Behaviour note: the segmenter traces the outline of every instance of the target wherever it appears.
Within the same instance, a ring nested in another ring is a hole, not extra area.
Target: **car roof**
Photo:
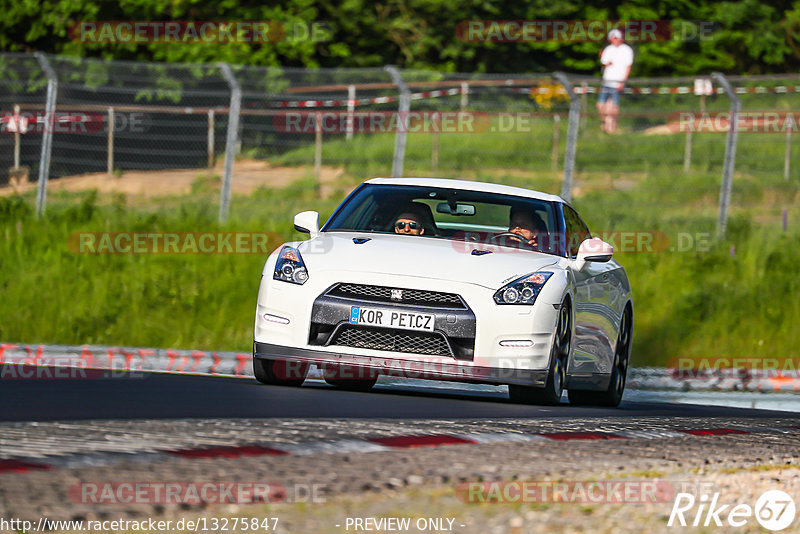
[[[465,180],[433,178],[405,177],[403,178],[374,178],[364,182],[369,184],[392,185],[402,185],[446,188],[493,193],[514,196],[523,197],[552,202],[567,203],[559,196],[518,187],[492,183]]]

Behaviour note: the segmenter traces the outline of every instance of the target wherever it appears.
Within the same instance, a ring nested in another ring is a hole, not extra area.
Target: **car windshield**
[[[435,187],[377,184],[366,184],[348,199],[326,224],[323,231],[350,231],[393,234],[402,233],[424,237],[462,241],[559,254],[557,235],[559,231],[553,202],[494,193]],[[415,223],[412,231],[406,225],[410,222]]]

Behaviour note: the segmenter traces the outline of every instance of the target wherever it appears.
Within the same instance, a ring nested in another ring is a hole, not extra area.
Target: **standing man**
[[[600,60],[603,67],[603,79],[602,88],[597,105],[603,131],[611,134],[616,132],[620,96],[630,72],[634,56],[632,48],[623,42],[623,35],[619,29],[612,29],[607,36],[611,44],[604,48],[600,55]]]

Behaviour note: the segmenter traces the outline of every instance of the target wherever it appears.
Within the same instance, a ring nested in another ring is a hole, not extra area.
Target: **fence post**
[[[466,82],[461,82],[461,87],[460,110],[463,111],[468,107],[469,101],[469,84]]]
[[[14,105],[14,117],[17,122],[17,126],[14,137],[14,169],[18,170],[20,166],[20,158],[21,136],[20,132],[22,124],[21,113],[21,109],[19,105]]]
[[[215,111],[212,109],[208,111],[208,130],[207,134],[208,168],[213,169],[215,162],[215,137],[214,133],[215,127]]]
[[[322,154],[322,114],[318,112],[315,115],[315,173],[316,183],[315,185],[318,195],[321,191],[321,176]]]
[[[242,142],[244,122],[243,118],[239,111],[239,116],[237,120],[237,127],[235,141],[235,155],[240,156],[242,152]],[[240,101],[241,103],[241,96]]]
[[[352,140],[354,131],[354,113],[356,93],[355,85],[348,85],[347,113],[346,122],[346,140],[348,141]]]
[[[684,172],[688,174],[690,171],[691,164],[692,146],[692,132],[690,127],[687,131],[685,143],[684,158],[683,168]]]
[[[435,112],[432,116],[434,126],[432,134],[432,171],[434,174],[438,172],[439,154],[439,126],[440,128],[439,114]]]
[[[408,125],[408,115],[410,108],[410,92],[396,67],[391,65],[383,67],[389,74],[400,93],[398,111],[399,115],[397,123],[397,129],[392,169],[392,177],[402,177]]]
[[[36,208],[37,216],[41,216],[44,213],[46,205],[46,192],[47,182],[49,178],[49,169],[51,157],[53,132],[55,121],[55,112],[57,92],[58,86],[57,77],[46,56],[40,52],[35,52],[35,56],[48,80],[47,87],[45,110],[45,121],[41,148],[37,194]]]
[[[226,142],[226,148],[219,217],[220,222],[225,222],[228,216],[231,191],[233,168],[237,145],[241,99],[241,89],[229,65],[225,63],[217,63],[223,76],[231,89],[231,95],[228,120]]]
[[[587,115],[588,107],[588,84],[585,80],[581,84],[582,88],[581,95],[581,100],[582,112],[580,124],[581,130],[586,128]]]
[[[792,129],[796,126],[791,114],[787,114],[784,124],[786,128],[786,143],[785,150],[784,173],[784,179],[788,181],[790,176],[791,148]]]
[[[109,177],[113,176],[114,164],[114,139],[115,119],[113,107],[108,107],[108,116],[107,153],[107,173]]]
[[[554,114],[553,119],[553,142],[551,157],[552,170],[557,172],[558,162],[559,149],[560,135],[560,114]]]
[[[730,123],[727,135],[723,175],[720,194],[718,223],[717,224],[717,237],[722,240],[725,236],[732,185],[732,181],[735,163],[738,133],[737,129],[738,115],[741,109],[741,101],[725,76],[719,72],[715,72],[711,75],[721,86],[731,102]]]
[[[580,118],[580,113],[581,103],[580,99],[574,92],[573,87],[565,73],[561,72],[555,72],[554,76],[564,87],[570,100],[568,123],[567,143],[565,148],[564,165],[564,171],[561,196],[566,201],[571,201],[574,169],[575,165],[576,149]]]

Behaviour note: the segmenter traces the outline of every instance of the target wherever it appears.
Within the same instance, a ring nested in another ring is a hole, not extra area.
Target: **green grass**
[[[235,212],[240,214],[224,225],[217,223],[218,209],[216,196],[199,196],[167,203],[168,207],[147,210],[124,208],[119,204],[99,204],[94,194],[54,197],[49,200],[47,217],[37,221],[28,204],[18,198],[0,199],[0,283],[3,297],[0,301],[0,340],[54,343],[97,343],[165,347],[201,347],[245,351],[252,345],[252,327],[256,293],[265,256],[254,254],[76,254],[67,247],[68,237],[78,232],[277,232],[283,240],[301,237],[291,229],[292,215],[311,205],[328,214],[336,203],[315,201],[313,183],[303,182],[281,191],[259,192],[249,198],[235,198]]]
[[[626,267],[635,293],[634,365],[657,365],[679,356],[797,356],[800,339],[799,269],[800,186],[782,179],[782,143],[745,139],[740,150],[727,238],[723,243],[708,239],[708,249],[673,250],[678,244],[714,234],[724,138],[714,134],[696,135],[695,166],[688,176],[676,171],[682,164],[683,136],[660,136],[641,140],[631,133],[610,137],[588,131],[582,136],[574,203],[594,231],[663,231],[673,248],[653,253],[619,253],[615,257]],[[201,232],[206,231],[275,232],[284,240],[302,238],[292,228],[291,217],[300,210],[317,209],[324,220],[345,195],[343,186],[329,200],[318,200],[313,180],[306,179],[281,190],[261,190],[248,197],[233,197],[230,222],[219,225],[216,176],[198,181],[191,196],[132,207],[122,196],[102,200],[93,194],[51,194],[46,217],[38,221],[31,211],[32,197],[0,198],[0,340],[74,344],[90,343],[248,351],[251,345],[255,298],[264,257],[260,255],[81,255],[69,251],[66,239],[76,232]],[[513,184],[555,193],[560,192],[560,172],[550,169],[551,131],[541,127],[528,135],[440,135],[440,175]],[[323,156],[325,163],[345,166],[344,185],[389,172],[394,136],[356,136],[352,143],[327,139]],[[407,149],[406,174],[430,175],[430,137],[412,134]],[[313,160],[313,147],[305,147],[270,161],[275,165],[301,165]],[[781,210],[789,209],[789,232],[780,230]],[[757,158],[748,152],[762,147]]]
[[[642,135],[642,129],[652,124],[622,119],[620,127],[621,134],[612,136],[601,133],[596,119],[589,118],[579,135],[576,158],[577,172],[632,172],[646,174],[671,174],[671,186],[687,187],[682,177],[686,134],[658,135]],[[446,176],[471,172],[476,169],[515,169],[527,171],[550,171],[553,142],[553,125],[549,118],[535,118],[519,132],[443,133],[439,135],[438,175]],[[340,135],[325,136],[323,140],[322,160],[325,165],[343,166],[353,176],[369,177],[390,174],[395,141],[393,132],[369,135],[356,135],[349,143]],[[736,163],[737,172],[770,178],[783,176],[785,135],[744,133],[739,136]],[[694,133],[691,168],[694,173],[715,175],[718,182],[724,160],[726,137],[725,133]],[[405,164],[405,175],[432,175],[432,135],[425,133],[410,133],[407,137]],[[258,148],[249,150],[250,155],[270,157],[272,163],[280,165],[305,165],[314,160],[313,137],[307,145],[276,156]],[[567,128],[566,116],[561,119],[558,164],[562,168]],[[792,146],[795,170],[800,164],[800,147]],[[492,122],[493,126],[500,127],[496,116]]]

